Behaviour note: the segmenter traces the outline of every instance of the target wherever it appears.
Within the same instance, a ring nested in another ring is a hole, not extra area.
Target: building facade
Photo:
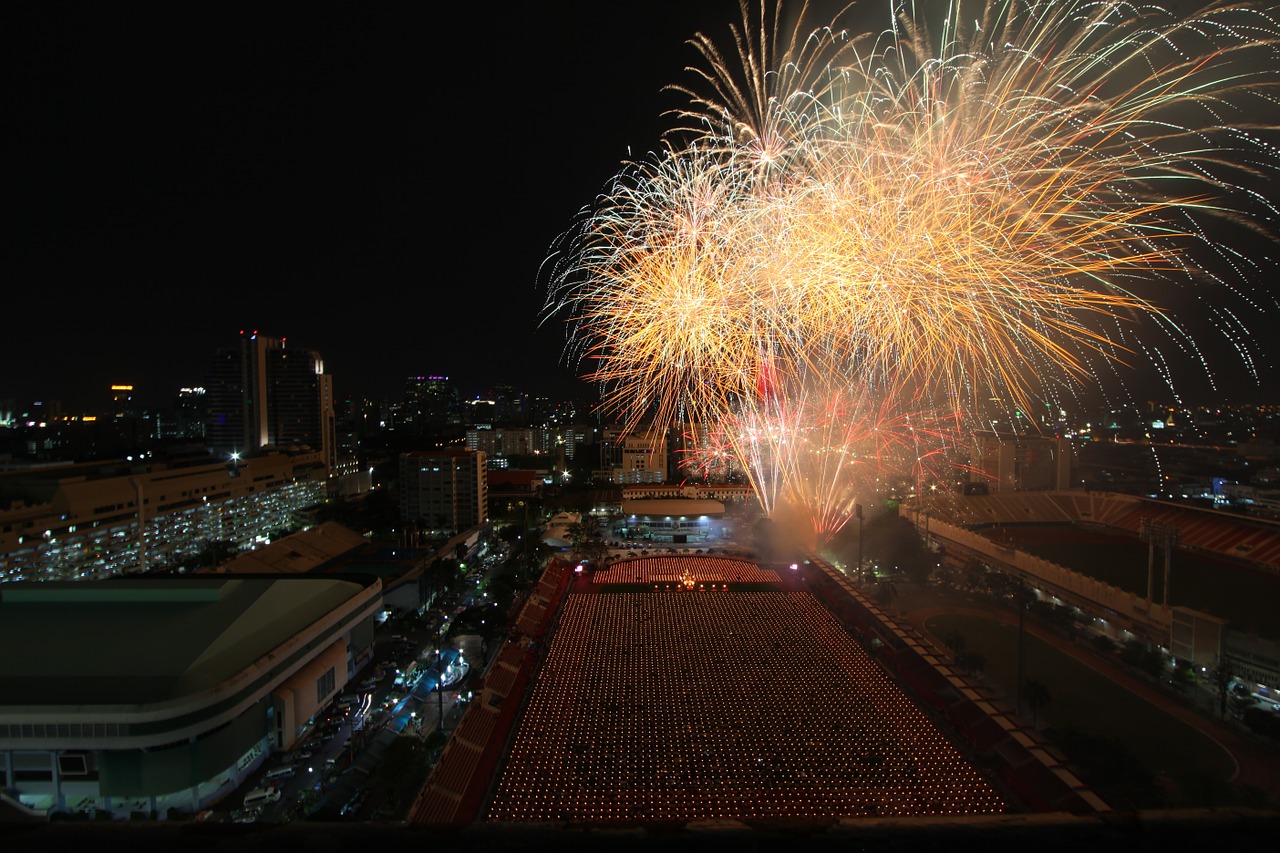
[[[485,452],[462,449],[437,451],[418,451],[401,454],[399,461],[400,483],[400,512],[402,521],[419,523],[427,530],[455,533],[484,525],[488,519],[488,496]]]
[[[324,501],[326,490],[326,468],[317,452],[295,454],[271,453],[226,463],[201,458],[185,463],[92,463],[0,473],[0,582],[103,579],[114,575],[191,567],[200,553],[210,542],[229,543],[233,551],[267,541],[276,530],[297,527],[298,514]]]
[[[0,599],[0,646],[33,649],[32,655],[9,655],[0,661],[0,788],[26,808],[44,814],[77,811],[123,816],[199,811],[237,788],[273,751],[289,749],[308,732],[309,722],[341,692],[374,642],[374,618],[382,606],[381,583],[376,577],[203,576],[139,578],[98,583],[7,584]],[[179,613],[183,630],[173,630]]]
[[[980,432],[975,434],[970,481],[985,484],[989,492],[1014,491],[1045,491],[1070,489],[1073,483],[1071,474],[1073,454],[1070,441],[1064,438],[1001,434],[993,432]]]
[[[317,352],[286,347],[286,339],[266,337],[255,332],[241,332],[239,346],[220,350],[212,362],[205,391],[206,415],[205,437],[209,451],[224,458],[251,456],[269,448],[303,447],[319,452],[326,465],[333,467],[336,450],[336,425],[332,377],[325,373],[323,360]]]

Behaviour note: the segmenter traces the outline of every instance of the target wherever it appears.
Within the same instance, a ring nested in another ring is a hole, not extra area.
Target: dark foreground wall
[[[612,830],[551,826],[496,827],[480,825],[458,831],[394,824],[299,823],[276,825],[176,823],[94,823],[0,824],[0,848],[7,853],[119,850],[141,853],[156,851],[226,851],[230,853],[271,853],[432,849],[460,853],[508,853],[545,850],[560,853],[607,853],[730,850],[736,853],[759,851],[837,851],[980,850],[984,853],[1044,853],[1048,851],[1199,851],[1233,849],[1240,843],[1268,843],[1280,829],[1280,812],[1229,809],[1173,811],[1090,817],[1057,814],[1010,816],[963,820],[847,821],[748,829],[736,824],[667,826]]]

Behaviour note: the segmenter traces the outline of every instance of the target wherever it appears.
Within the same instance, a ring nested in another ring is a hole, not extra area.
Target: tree
[[[953,662],[959,664],[959,659],[965,650],[966,642],[964,636],[954,629],[947,633],[943,639],[944,645],[952,651]]]
[[[429,751],[425,743],[416,737],[402,735],[391,742],[387,747],[379,764],[376,777],[389,791],[390,798],[398,803],[403,799],[403,795],[414,789],[424,781],[429,767],[428,763]]]
[[[608,551],[599,519],[593,515],[585,513],[580,516],[579,520],[569,525],[565,533],[572,543],[571,553],[575,559],[595,565],[601,564]]]
[[[1218,692],[1220,717],[1225,717],[1227,709],[1230,683],[1234,680],[1234,669],[1232,659],[1224,655],[1219,658],[1213,677]]]
[[[1137,639],[1131,639],[1126,641],[1120,652],[1121,659],[1125,664],[1136,668],[1141,666],[1147,650],[1146,644],[1142,641]]]
[[[1037,679],[1029,679],[1024,682],[1022,689],[1022,698],[1027,707],[1031,710],[1033,718],[1033,727],[1037,724],[1038,711],[1049,704],[1051,700],[1051,696],[1047,686]]]
[[[987,574],[986,567],[979,561],[975,559],[969,561],[965,568],[965,582],[970,591],[977,591],[986,587],[985,575]]]
[[[539,575],[553,551],[536,533],[528,532],[515,540],[504,563],[518,577],[517,586]]]
[[[1165,657],[1157,647],[1151,647],[1144,653],[1140,662],[1140,668],[1150,676],[1158,679],[1164,674],[1166,667],[1166,662]]]
[[[986,657],[982,653],[975,651],[970,651],[957,656],[956,665],[972,676],[984,672],[988,662]]]
[[[429,754],[434,754],[443,748],[447,742],[448,738],[438,727],[430,732],[424,739],[424,745]]]
[[[464,573],[457,561],[449,558],[444,558],[435,561],[427,568],[427,580],[433,589],[436,597],[442,597],[459,589],[462,583]]]
[[[238,550],[234,542],[227,539],[213,539],[203,543],[194,558],[195,565],[202,568],[215,567],[230,559]]]
[[[1172,674],[1172,682],[1175,690],[1183,691],[1194,686],[1197,680],[1194,667],[1189,661],[1181,660],[1176,660],[1173,667]]]
[[[496,529],[495,533],[498,539],[505,543],[512,548],[520,541],[523,535],[527,531],[518,524],[507,524]]]

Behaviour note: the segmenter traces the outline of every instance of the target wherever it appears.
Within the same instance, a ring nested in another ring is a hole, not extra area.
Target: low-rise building
[[[383,605],[381,582],[373,576],[226,575],[127,577],[95,582],[12,583],[0,586],[0,647],[10,651],[0,661],[0,787],[27,808],[48,813],[82,810],[121,814],[201,810],[238,786],[272,751],[291,748],[305,732],[307,723],[343,689],[374,640],[374,618]]]
[[[0,473],[0,582],[101,579],[117,574],[194,567],[202,550],[212,542],[228,543],[233,552],[267,542],[278,531],[295,527],[299,513],[325,500],[327,469],[319,452],[276,452],[224,462],[205,457],[171,462],[96,462]]]

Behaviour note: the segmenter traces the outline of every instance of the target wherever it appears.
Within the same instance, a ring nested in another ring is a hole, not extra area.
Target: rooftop
[[[24,652],[0,656],[0,696],[6,705],[148,704],[162,702],[209,688],[238,673],[359,593],[366,585],[357,580],[314,577],[205,576],[125,577],[98,582],[11,583],[0,586],[0,648]]]

